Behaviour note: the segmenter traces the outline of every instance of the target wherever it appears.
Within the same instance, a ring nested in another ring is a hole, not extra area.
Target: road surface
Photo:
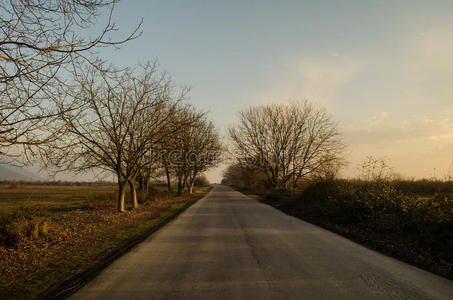
[[[363,247],[335,234],[285,214],[224,186],[215,186],[207,196],[196,203],[177,218],[109,266],[94,279],[72,296],[73,299],[286,299],[453,299],[453,282]]]

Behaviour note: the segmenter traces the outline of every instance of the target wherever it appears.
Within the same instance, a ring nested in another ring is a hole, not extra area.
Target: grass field
[[[96,195],[115,192],[117,191],[117,186],[52,186],[30,185],[20,185],[14,186],[4,185],[0,185],[0,209],[6,209],[17,208],[22,206],[41,205],[51,207],[74,207],[83,205],[86,201]]]
[[[0,191],[0,237],[8,222],[28,222],[37,218],[41,226],[45,221],[46,229],[42,234],[21,236],[13,245],[0,244],[0,299],[30,299],[42,297],[68,279],[96,267],[108,257],[135,239],[159,225],[167,219],[180,211],[183,207],[206,194],[210,188],[197,188],[191,197],[183,196],[178,197],[165,192],[163,187],[154,188],[150,198],[137,209],[128,210],[124,213],[116,213],[116,198],[110,196],[116,192],[115,186],[27,186],[5,187],[1,186]],[[87,205],[90,201],[111,201],[108,206]],[[111,195],[105,199],[103,195]]]

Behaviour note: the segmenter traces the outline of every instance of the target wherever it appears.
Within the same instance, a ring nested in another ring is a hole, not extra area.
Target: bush
[[[35,207],[26,207],[10,212],[2,212],[0,215],[0,244],[7,246],[15,246],[19,241],[27,239],[35,239],[47,235],[48,231],[48,223],[46,215],[44,211]]]
[[[404,193],[393,182],[383,181],[368,182],[364,181],[357,181],[338,180],[317,182],[308,187],[302,194],[299,205],[305,208],[309,207],[309,211],[333,222],[345,225],[356,225],[361,224],[362,228],[366,228],[380,232],[395,231],[415,232],[419,234],[437,229],[442,230],[453,225],[453,194],[440,194],[430,199],[420,198],[411,193]]]
[[[400,190],[405,193],[410,194],[429,197],[434,196],[438,194],[445,193],[453,194],[453,182],[449,181],[433,180],[422,179],[420,180],[397,180],[393,181],[394,185]]]
[[[207,186],[209,185],[209,181],[206,177],[205,175],[201,175],[197,177],[196,177],[194,182],[194,186],[200,187],[201,186]]]
[[[275,203],[276,202],[285,202],[290,201],[293,195],[290,191],[283,190],[279,191],[274,190],[265,194],[265,197],[266,201]]]

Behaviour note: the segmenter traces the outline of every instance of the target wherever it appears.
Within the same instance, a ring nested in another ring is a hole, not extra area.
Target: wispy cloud
[[[428,28],[422,32],[417,30],[402,37],[391,46],[392,52],[381,49],[377,52],[357,53],[353,56],[331,52],[324,57],[316,56],[290,59],[286,65],[286,72],[277,72],[268,85],[252,96],[253,104],[287,101],[289,99],[307,99],[325,106],[334,117],[342,121],[343,136],[349,150],[349,157],[352,167],[370,154],[391,159],[396,170],[409,176],[423,177],[430,176],[433,168],[440,170],[453,162],[452,150],[453,146],[453,84],[453,40],[448,30]]]
[[[286,76],[283,78],[277,76],[271,79],[272,84],[253,94],[251,98],[255,104],[266,102],[280,102],[298,99],[308,99],[314,102],[318,102],[325,106],[330,106],[337,98],[344,86],[352,81],[359,69],[358,63],[350,58],[343,57],[339,55],[333,55],[322,60],[318,59],[292,59],[287,62]]]
[[[307,98],[319,99],[324,102],[333,102],[338,96],[344,86],[353,80],[359,69],[358,63],[350,59],[342,59],[340,58],[324,62],[317,61],[304,60],[298,63],[299,77],[298,87],[299,87],[301,93],[304,93]]]
[[[389,113],[387,112],[381,112],[371,117],[371,118],[367,120],[365,121],[369,124],[367,125],[373,127],[378,125],[382,123],[381,122],[389,117]]]
[[[385,116],[386,122],[376,123],[369,123],[374,119],[379,120],[382,114],[358,121],[342,125],[344,139],[349,148],[349,157],[352,167],[345,171],[350,175],[356,171],[352,168],[361,162],[368,155],[385,156],[392,160],[392,164],[398,172],[412,176],[423,177],[430,176],[433,168],[437,168],[439,172],[446,171],[453,161],[451,154],[451,149],[453,149],[453,115],[450,113],[440,113],[428,119],[423,116],[415,115],[407,119],[395,118],[389,119]]]

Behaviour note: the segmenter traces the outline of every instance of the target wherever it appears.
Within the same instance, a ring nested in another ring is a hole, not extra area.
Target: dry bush
[[[201,175],[196,177],[194,182],[194,186],[200,187],[204,186],[208,186],[209,185],[209,181],[205,175]]]
[[[297,205],[300,211],[310,211],[312,215],[332,222],[363,229],[374,234],[393,234],[402,239],[418,240],[418,245],[422,245],[434,252],[453,250],[453,194],[439,194],[429,199],[418,197],[412,194],[405,193],[399,189],[391,182],[376,181],[372,182],[338,180],[338,181],[319,182],[306,189]]]
[[[39,238],[48,234],[48,218],[42,209],[35,207],[23,207],[25,208],[18,209],[14,211],[0,212],[0,245],[9,246],[15,246],[22,240]]]
[[[442,193],[446,193],[453,194],[453,181],[432,180],[424,179],[418,180],[393,180],[393,182],[397,188],[409,194],[414,194],[420,196],[428,197],[432,197],[438,194]]]

